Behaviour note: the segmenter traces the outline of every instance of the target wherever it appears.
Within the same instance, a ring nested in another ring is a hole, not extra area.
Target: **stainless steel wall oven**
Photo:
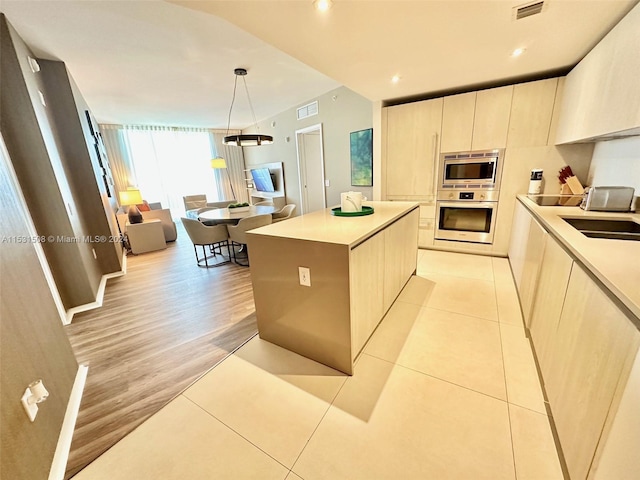
[[[504,149],[489,150],[469,152],[443,153],[440,157],[440,167],[441,181],[438,191],[436,207],[436,220],[435,239],[492,244],[494,235],[504,154]]]

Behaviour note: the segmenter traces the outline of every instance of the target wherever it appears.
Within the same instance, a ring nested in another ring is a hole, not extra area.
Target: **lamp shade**
[[[143,200],[139,189],[129,189],[128,190],[119,192],[119,196],[121,205],[135,205],[142,204]]]
[[[214,169],[223,169],[227,168],[226,161],[224,158],[220,157],[216,157],[216,158],[211,159],[211,168]]]

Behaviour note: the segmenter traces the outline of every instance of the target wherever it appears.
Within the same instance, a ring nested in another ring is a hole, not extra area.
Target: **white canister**
[[[363,197],[361,192],[350,191],[341,193],[341,212],[362,212],[362,205]]]
[[[542,191],[543,173],[543,169],[532,169],[531,172],[530,181],[528,190],[528,194],[540,194]]]

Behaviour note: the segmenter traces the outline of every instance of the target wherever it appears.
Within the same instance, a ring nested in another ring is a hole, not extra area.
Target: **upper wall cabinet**
[[[435,99],[390,107],[387,107],[386,156],[386,195],[428,200],[433,200],[436,192],[435,186],[437,162],[439,153],[438,148],[442,117],[442,99]]]
[[[633,8],[585,58],[567,75],[557,135],[554,143],[559,144],[578,142],[588,142],[640,134],[640,21],[640,4]]]
[[[558,81],[557,77],[546,80],[531,82],[515,85],[514,90],[509,125],[507,147],[524,147],[543,146],[548,144],[549,134]]]
[[[475,150],[481,150],[506,147],[513,91],[513,85],[491,89],[444,97],[441,149],[442,152],[449,152]]]
[[[507,137],[510,120],[514,86],[508,86],[484,90],[477,92],[472,144],[472,150],[481,150],[506,147],[507,143]]]
[[[476,91],[463,94],[448,96],[443,99],[442,132],[441,144],[440,147],[442,152],[448,152],[467,151],[471,149],[473,132],[476,98]]]

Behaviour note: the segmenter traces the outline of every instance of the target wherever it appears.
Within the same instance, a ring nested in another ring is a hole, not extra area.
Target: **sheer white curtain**
[[[235,197],[239,201],[248,201],[245,179],[243,148],[223,145],[222,141],[227,132],[192,128],[141,126],[102,125],[103,135],[118,192],[132,186],[137,186],[141,191],[143,198],[150,202],[161,202],[165,208],[170,208],[174,219],[184,215],[184,205],[182,197],[186,195],[206,194],[208,201],[230,200]],[[212,170],[210,160],[218,155],[226,159],[227,169]],[[233,195],[230,186],[230,180],[233,184]]]
[[[245,165],[242,147],[223,145],[223,138],[229,133],[223,132],[217,132],[213,131],[211,133],[217,154],[226,160],[227,170],[216,170],[218,177],[222,195],[226,198],[231,198],[231,190],[229,187],[229,180],[233,185],[233,189],[237,202],[248,202],[248,193],[246,188],[245,175]]]
[[[217,201],[218,195],[214,173],[211,168],[212,148],[208,131],[201,129],[189,129],[183,128],[126,126],[124,133],[132,158],[139,189],[146,200],[162,202],[163,206],[170,208],[174,217],[184,216],[183,195],[205,194],[210,201]]]
[[[122,127],[118,125],[100,125],[101,132],[108,158],[109,164],[115,185],[116,193],[116,198],[118,198],[117,192],[125,190],[129,187],[137,185],[137,181],[134,168],[124,132]]]

